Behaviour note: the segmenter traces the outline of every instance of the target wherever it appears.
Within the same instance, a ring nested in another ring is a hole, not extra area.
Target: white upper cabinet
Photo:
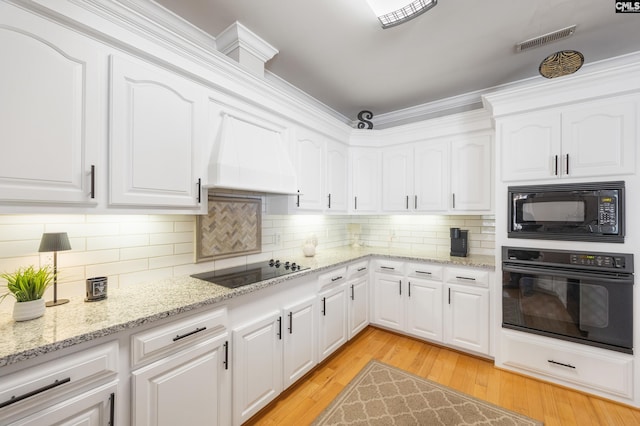
[[[299,191],[300,192],[298,206],[301,209],[321,211],[325,206],[324,194],[325,190],[323,181],[325,166],[325,142],[319,139],[308,137],[303,137],[298,139],[297,147],[298,151],[297,171]]]
[[[569,177],[589,177],[631,174],[635,172],[635,142],[638,133],[637,129],[638,101],[633,98],[620,98],[620,99],[590,102],[551,111],[526,114],[504,118],[499,128],[502,145],[502,181],[530,180]]]
[[[380,161],[380,153],[378,149],[370,148],[354,148],[351,152],[351,165],[350,169],[351,185],[351,195],[349,201],[349,211],[353,213],[375,213],[380,210],[379,203],[381,186]]]
[[[450,173],[451,183],[452,211],[488,211],[492,209],[492,137],[487,134],[479,134],[454,140],[451,146],[451,169]]]
[[[386,212],[444,212],[448,210],[449,178],[449,143],[445,141],[425,141],[400,148],[388,148],[383,150],[382,155],[383,182],[382,187],[382,209]]]
[[[382,210],[388,212],[405,212],[414,208],[414,172],[413,168],[414,160],[414,149],[412,145],[408,147],[392,148],[383,149],[382,154]]]
[[[330,140],[319,134],[305,129],[298,129],[296,136],[297,142],[297,158],[296,165],[300,195],[295,201],[295,208],[289,208],[289,212],[304,211],[309,211],[331,213],[345,213],[347,209],[347,183],[348,153],[346,145]]]
[[[49,204],[55,203],[91,206],[96,204],[96,185],[105,185],[97,181],[95,173],[103,172],[100,147],[104,142],[103,93],[105,86],[101,72],[104,61],[99,46],[76,33],[2,2],[0,6],[0,50],[3,54],[0,69],[0,202],[33,202]]]
[[[168,207],[197,209],[204,205],[201,187],[202,172],[196,164],[201,144],[206,137],[206,95],[203,88],[178,75],[147,63],[112,55],[111,62],[110,136],[109,146],[110,156],[110,205]]]
[[[502,167],[503,180],[524,180],[544,178],[556,176],[559,165],[559,160],[558,156],[561,150],[560,135],[560,116],[556,113],[544,112],[514,119],[510,119],[504,122],[501,127],[502,135],[502,150],[503,154]]]
[[[348,193],[347,189],[348,177],[348,151],[345,145],[335,142],[330,141],[327,146],[327,154],[326,181],[328,197],[327,205],[329,212],[347,212],[348,208]]]
[[[409,146],[398,148],[387,148],[382,150],[382,210],[386,212],[449,212],[453,213],[475,211],[490,211],[492,207],[492,139],[489,133],[475,134],[418,142]]]
[[[626,174],[635,173],[635,151],[638,134],[636,126],[638,104],[637,100],[621,100],[610,102],[596,102],[570,109],[562,114],[562,141],[564,158],[563,171],[566,176],[579,177]]]
[[[414,210],[421,212],[440,212],[448,210],[449,178],[449,154],[448,143],[441,141],[428,142],[430,143],[419,144],[415,147],[414,154],[415,158],[414,177],[415,183]]]

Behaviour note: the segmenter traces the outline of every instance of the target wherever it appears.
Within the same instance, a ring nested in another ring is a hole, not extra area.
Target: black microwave
[[[624,208],[625,186],[623,180],[613,182],[592,182],[588,183],[521,186],[512,186],[508,187],[509,205],[509,221],[508,238],[521,238],[624,243]]]

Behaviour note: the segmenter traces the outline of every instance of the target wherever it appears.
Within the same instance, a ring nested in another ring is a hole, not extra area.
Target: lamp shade
[[[65,232],[60,232],[58,233],[43,233],[39,249],[38,252],[53,252],[71,250],[71,248],[67,233]]]

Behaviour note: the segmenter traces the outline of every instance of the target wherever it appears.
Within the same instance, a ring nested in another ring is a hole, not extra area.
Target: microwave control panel
[[[613,196],[603,196],[599,198],[598,208],[599,220],[599,225],[604,226],[610,227],[611,231],[615,231],[617,227],[617,198]]]

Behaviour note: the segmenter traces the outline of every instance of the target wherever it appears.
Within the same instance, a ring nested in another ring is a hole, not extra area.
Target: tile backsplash
[[[0,272],[8,272],[27,265],[43,266],[52,264],[53,253],[37,253],[41,237],[43,232],[68,232],[72,250],[58,253],[58,289],[60,298],[84,295],[86,277],[108,276],[110,289],[140,282],[237,265],[276,257],[299,256],[303,245],[308,238],[317,238],[319,251],[351,244],[354,237],[349,231],[349,224],[360,224],[359,241],[367,246],[430,250],[444,254],[449,253],[449,227],[458,227],[469,230],[469,253],[493,255],[494,251],[494,233],[495,220],[493,216],[380,215],[371,216],[323,215],[262,215],[262,253],[194,264],[195,216],[187,215],[0,215]],[[12,303],[0,303],[0,311],[11,309]],[[6,283],[0,279],[0,287]]]

